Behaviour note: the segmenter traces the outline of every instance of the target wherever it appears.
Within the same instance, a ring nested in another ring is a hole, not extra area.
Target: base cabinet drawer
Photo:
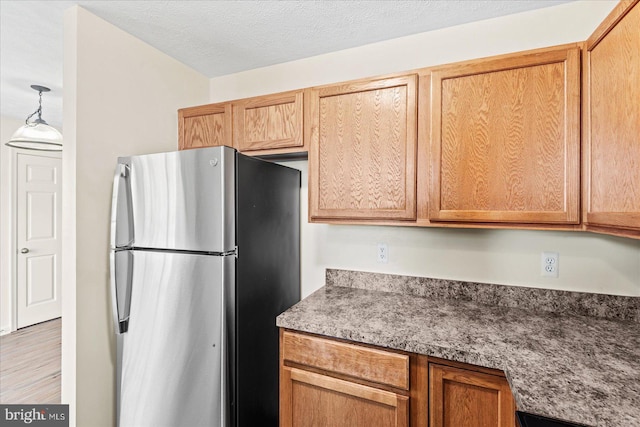
[[[404,390],[409,390],[409,356],[381,349],[376,349],[328,339],[285,331],[282,336],[283,342],[283,360],[307,367],[319,369],[331,373]]]

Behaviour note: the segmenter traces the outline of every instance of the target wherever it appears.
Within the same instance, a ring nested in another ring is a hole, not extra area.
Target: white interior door
[[[16,272],[17,288],[17,327],[21,328],[61,316],[61,311],[61,162],[61,158],[46,155],[17,153],[17,186],[16,205],[17,247],[17,268]]]

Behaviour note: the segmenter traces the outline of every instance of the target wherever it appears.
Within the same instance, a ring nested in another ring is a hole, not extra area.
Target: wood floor
[[[0,337],[0,404],[35,404],[60,403],[61,373],[61,318],[53,320],[22,329],[7,335]]]

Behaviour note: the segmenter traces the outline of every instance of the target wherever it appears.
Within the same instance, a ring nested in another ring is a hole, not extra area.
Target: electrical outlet
[[[377,248],[377,262],[380,263],[388,263],[388,258],[389,256],[388,251],[388,247],[386,243],[378,243]]]
[[[552,277],[559,278],[559,252],[542,252],[541,257],[541,276]]]

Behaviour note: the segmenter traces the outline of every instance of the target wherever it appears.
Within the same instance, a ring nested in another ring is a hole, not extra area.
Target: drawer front
[[[371,382],[382,384],[405,390],[409,390],[409,356],[388,351],[375,349],[291,332],[284,330],[282,351],[284,360],[334,373],[341,374]]]

